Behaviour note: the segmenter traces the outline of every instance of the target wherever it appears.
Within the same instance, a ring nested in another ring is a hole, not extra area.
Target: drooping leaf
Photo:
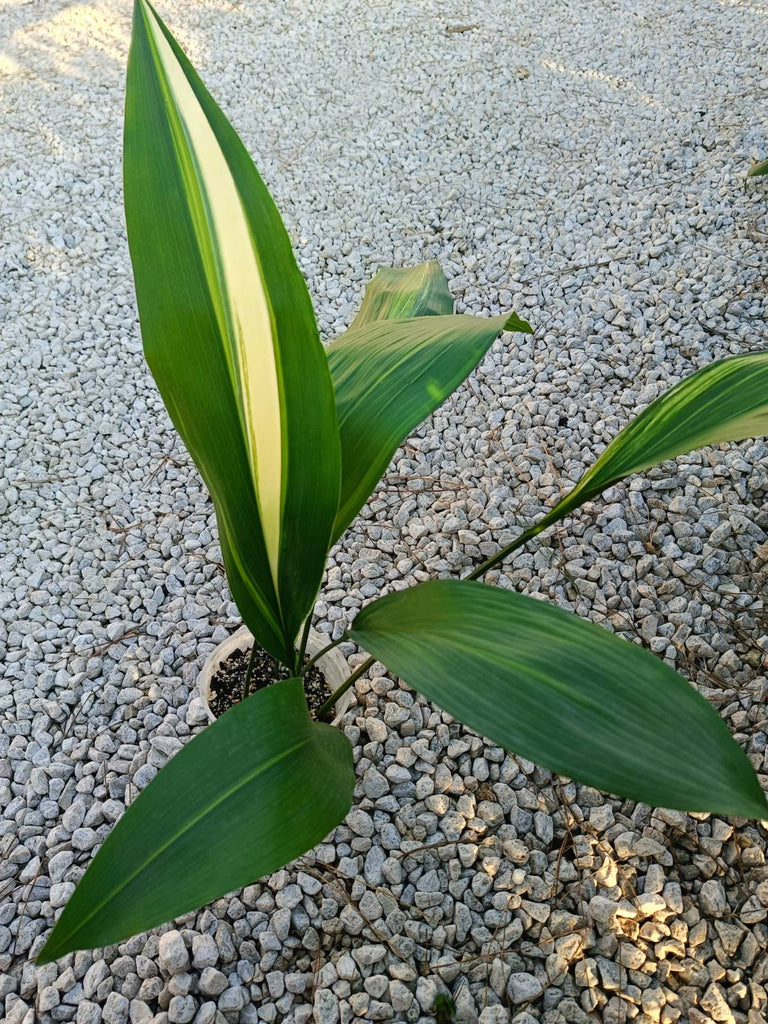
[[[700,447],[768,435],[768,350],[725,358],[712,363],[684,379],[654,401],[622,430],[584,475],[575,487],[538,522],[474,571],[470,578],[476,577],[504,559],[509,554],[583,503],[625,477]]]
[[[333,533],[334,541],[341,535],[375,488],[398,446],[426,417],[432,413],[469,374],[503,330],[530,331],[530,326],[514,315],[483,318],[464,315],[428,315],[405,319],[368,319],[364,325],[348,331],[328,349],[328,360],[335,390],[342,455],[341,497]]]
[[[659,806],[767,818],[768,806],[750,762],[717,714],[683,677],[641,648],[552,605],[522,595],[466,581],[434,581],[386,596],[365,607],[355,619],[349,635],[410,685],[471,728],[514,753],[603,790]]]
[[[354,781],[352,750],[342,731],[310,720],[300,679],[292,679],[264,688],[234,707],[187,744],[146,787],[110,833],[75,890],[40,955],[39,962],[47,962],[73,950],[111,944],[183,914],[278,869],[322,840],[345,816],[351,804]]]
[[[752,166],[748,173],[748,177],[760,176],[768,174],[768,160],[765,160]]]
[[[443,270],[435,260],[410,268],[385,268],[377,272],[366,288],[361,308],[350,326],[349,331],[357,330],[371,322],[386,319],[402,319],[433,315],[449,315],[453,313],[454,304]]]
[[[339,494],[339,445],[332,385],[308,293],[274,202],[236,134],[147,0],[136,0],[127,82],[124,167],[126,216],[145,353],[171,417],[204,478],[216,507],[228,576],[244,619],[261,644],[284,663],[293,664],[292,644],[317,592],[326,557]]]

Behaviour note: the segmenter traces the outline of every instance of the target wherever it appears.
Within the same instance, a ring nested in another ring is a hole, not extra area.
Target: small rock
[[[481,1012],[478,1019],[478,1024],[509,1024],[510,1020],[509,1010],[502,1006],[497,1005],[485,1007]]]
[[[727,905],[725,893],[722,883],[715,879],[709,879],[703,883],[699,895],[699,900],[703,912],[709,917],[722,917],[727,909]]]
[[[97,1004],[88,1000],[84,1000],[78,1005],[76,1019],[76,1024],[99,1024],[102,1019],[102,1008]]]
[[[215,966],[218,960],[218,949],[214,937],[208,934],[195,934],[192,941],[193,966],[200,970],[210,966]]]
[[[188,953],[180,932],[176,930],[172,930],[161,935],[159,939],[158,954],[161,966],[170,974],[175,974],[188,971],[190,963]]]
[[[149,1024],[152,1020],[154,1015],[152,1010],[147,1003],[139,999],[133,999],[130,1003],[130,1018],[131,1024]]]
[[[362,966],[367,967],[379,962],[385,958],[387,950],[385,946],[381,944],[369,944],[360,946],[356,949],[352,949],[352,957]]]
[[[707,989],[701,998],[700,1005],[715,1021],[733,1024],[734,1020],[733,1013],[727,1002],[722,988],[717,984],[713,982]]]
[[[316,1024],[336,1024],[339,1020],[339,1001],[337,997],[329,988],[316,989],[313,1005]]]
[[[46,986],[40,993],[37,1000],[37,1009],[43,1013],[47,1013],[59,1004],[60,1000],[60,995],[58,990],[53,986]]]
[[[196,1003],[194,998],[190,995],[184,996],[176,996],[172,997],[168,1006],[168,1021],[172,1024],[188,1024],[194,1018],[196,1010]]]
[[[221,1013],[232,1016],[236,1020],[240,1012],[247,1001],[247,993],[243,986],[236,985],[225,990],[221,995],[218,1001],[218,1008]]]
[[[392,980],[389,984],[389,999],[392,1006],[396,1013],[403,1013],[407,1011],[413,1002],[414,996],[412,992],[405,983],[399,980]]]
[[[130,1006],[129,1001],[126,997],[116,991],[112,991],[107,998],[102,1014],[102,1018],[105,1024],[127,1024]]]
[[[89,851],[98,843],[98,836],[93,828],[79,827],[72,833],[71,844],[74,849],[81,851]]]
[[[507,992],[512,1002],[516,1004],[524,1003],[537,999],[542,993],[543,989],[543,985],[534,975],[523,972],[513,972],[510,976],[507,985]]]
[[[227,988],[228,982],[225,974],[213,967],[206,967],[202,972],[198,983],[200,992],[206,996],[213,997],[217,997]]]

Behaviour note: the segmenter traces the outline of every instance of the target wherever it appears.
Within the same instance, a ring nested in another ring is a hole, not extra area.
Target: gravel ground
[[[170,425],[142,359],[122,217],[119,157],[129,3],[0,0],[2,411],[0,682],[0,1015],[10,1024],[56,1021],[95,1023],[431,1021],[436,993],[452,992],[460,1022],[763,1022],[768,1012],[768,875],[764,826],[648,808],[568,782],[490,745],[379,673],[361,681],[344,725],[356,751],[358,799],[345,824],[299,863],[152,934],[36,969],[30,961],[114,820],[203,720],[190,690],[205,655],[239,623],[226,589],[210,503]],[[382,486],[332,557],[319,614],[323,630],[336,630],[371,596],[433,574],[457,575],[553,502],[637,409],[685,374],[715,358],[765,346],[766,185],[743,180],[751,161],[768,154],[765,78],[768,12],[760,0],[584,0],[580,3],[318,0],[313,4],[167,0],[159,6],[253,152],[286,217],[327,338],[350,322],[366,279],[380,266],[440,258],[461,310],[489,314],[514,307],[536,324],[535,339],[504,336],[466,386],[399,452]],[[768,445],[759,441],[689,455],[617,488],[494,574],[500,584],[543,596],[643,644],[694,679],[728,721],[758,770],[766,773]]]

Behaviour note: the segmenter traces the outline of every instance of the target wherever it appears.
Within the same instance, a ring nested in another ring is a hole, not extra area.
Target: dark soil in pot
[[[209,706],[216,719],[241,700],[247,670],[251,651],[234,650],[211,677]],[[258,647],[251,679],[250,692],[254,692],[281,680],[290,678],[291,672],[284,666],[278,665],[274,658],[264,650]],[[304,689],[310,713],[314,716],[316,712],[331,694],[323,672],[314,664],[304,675]]]

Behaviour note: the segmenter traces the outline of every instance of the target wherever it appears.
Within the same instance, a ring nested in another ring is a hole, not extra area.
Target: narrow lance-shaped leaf
[[[349,635],[414,688],[480,734],[511,751],[575,779],[607,791],[657,806],[767,818],[768,806],[750,762],[732,738],[724,722],[686,680],[649,653],[572,614],[533,598],[467,581],[434,581],[374,601],[358,614]]]
[[[530,331],[530,326],[514,314],[487,318],[459,315],[424,315],[406,319],[369,319],[347,332],[328,349],[328,360],[335,390],[342,455],[341,499],[332,537],[338,538],[371,494],[399,446],[420,423],[435,410],[470,373],[502,331]],[[405,308],[405,299],[396,308]],[[371,301],[370,310],[378,305]]]
[[[124,163],[126,218],[146,357],[170,414],[208,486],[216,508],[228,577],[243,617],[259,641],[283,662],[293,663],[292,643],[319,587],[338,501],[339,445],[332,385],[306,287],[276,208],[243,145],[148,1],[136,0],[127,84]]]
[[[768,174],[768,160],[764,160],[752,166],[748,173],[748,177],[760,176]]]
[[[300,679],[292,679],[266,687],[236,706],[184,746],[137,798],[106,839],[65,908],[38,960],[44,963],[76,949],[98,947],[114,943],[183,914],[278,869],[322,840],[345,816],[351,804],[354,779],[352,751],[348,740],[340,730],[310,720]]]
[[[768,435],[768,350],[726,358],[714,362],[684,379],[653,402],[621,431],[574,488],[538,522],[474,571],[470,578],[479,576],[543,530],[612,484],[627,476],[700,447]]]

